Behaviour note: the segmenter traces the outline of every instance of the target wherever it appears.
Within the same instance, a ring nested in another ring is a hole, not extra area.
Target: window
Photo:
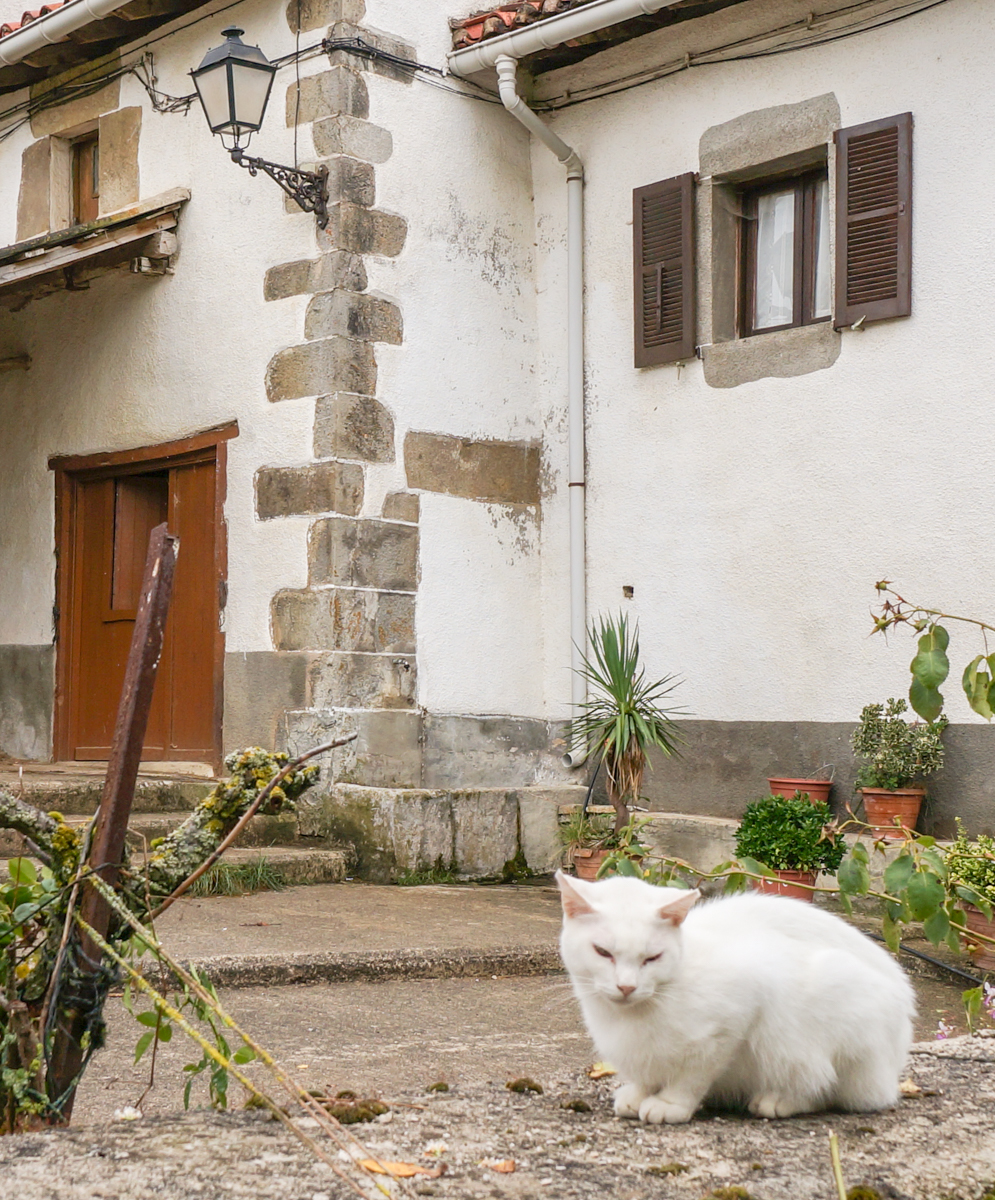
[[[73,224],[83,224],[97,219],[99,212],[99,146],[98,133],[94,132],[72,143]]]
[[[832,313],[829,250],[829,202],[827,173],[823,170],[742,191],[743,215],[741,279],[742,303],[741,335],[745,336],[828,320]]]

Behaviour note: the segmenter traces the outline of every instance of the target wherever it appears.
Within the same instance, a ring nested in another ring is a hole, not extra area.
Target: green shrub
[[[857,757],[867,760],[860,766],[857,778],[857,788],[877,788],[891,790],[907,788],[942,767],[944,752],[941,736],[949,722],[945,715],[927,725],[920,722],[909,723],[901,716],[908,708],[905,700],[891,698],[885,705],[877,704],[867,705],[861,712],[859,725],[852,735],[852,746]]]
[[[836,831],[831,812],[827,803],[812,804],[803,793],[790,798],[770,795],[749,803],[736,833],[736,850],[738,858],[752,858],[774,870],[791,870],[835,872],[843,858],[846,848],[843,836]]]
[[[972,889],[991,904],[995,905],[995,838],[981,834],[975,839],[969,840],[958,817],[957,824],[957,839],[947,848],[946,861],[948,879],[951,884],[959,884]]]

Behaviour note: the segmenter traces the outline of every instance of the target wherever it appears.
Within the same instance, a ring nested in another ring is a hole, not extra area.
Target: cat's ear
[[[661,919],[671,922],[675,927],[681,925],[694,905],[700,898],[700,893],[697,889],[686,892],[676,900],[664,906],[659,910],[658,915]]]
[[[576,881],[565,875],[562,870],[558,870],[554,876],[559,888],[564,915],[568,917],[574,917],[594,913],[594,909],[582,896]]]

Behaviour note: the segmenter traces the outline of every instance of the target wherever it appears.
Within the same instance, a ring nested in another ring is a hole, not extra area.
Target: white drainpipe
[[[122,6],[127,0],[68,0],[62,7],[34,21],[0,39],[0,67],[13,65],[46,46],[65,40],[69,35],[93,21],[101,19]]]
[[[567,323],[568,454],[570,622],[571,650],[571,697],[574,716],[587,699],[586,681],[581,673],[586,644],[585,460],[584,347],[584,206],[583,202],[584,168],[578,154],[526,105],[517,90],[517,59],[505,53],[495,59],[500,97],[506,109],[553,152],[567,170]],[[580,766],[587,756],[581,747],[570,746],[563,757],[568,766]]]

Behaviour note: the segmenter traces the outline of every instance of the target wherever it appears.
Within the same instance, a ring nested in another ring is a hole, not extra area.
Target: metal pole
[[[165,522],[151,531],[143,581],[101,801],[91,841],[87,865],[112,888],[117,882],[159,662],[171,596],[179,538],[168,533]],[[96,980],[101,968],[102,954],[87,936],[80,940],[78,968],[84,979],[75,981],[77,996],[64,1008],[55,996],[56,1025],[46,1087],[50,1101],[60,1102],[60,1121],[70,1121],[76,1084],[85,1053],[81,1044],[88,1016],[86,979]],[[104,938],[110,923],[110,906],[91,885],[83,884],[80,917]]]

